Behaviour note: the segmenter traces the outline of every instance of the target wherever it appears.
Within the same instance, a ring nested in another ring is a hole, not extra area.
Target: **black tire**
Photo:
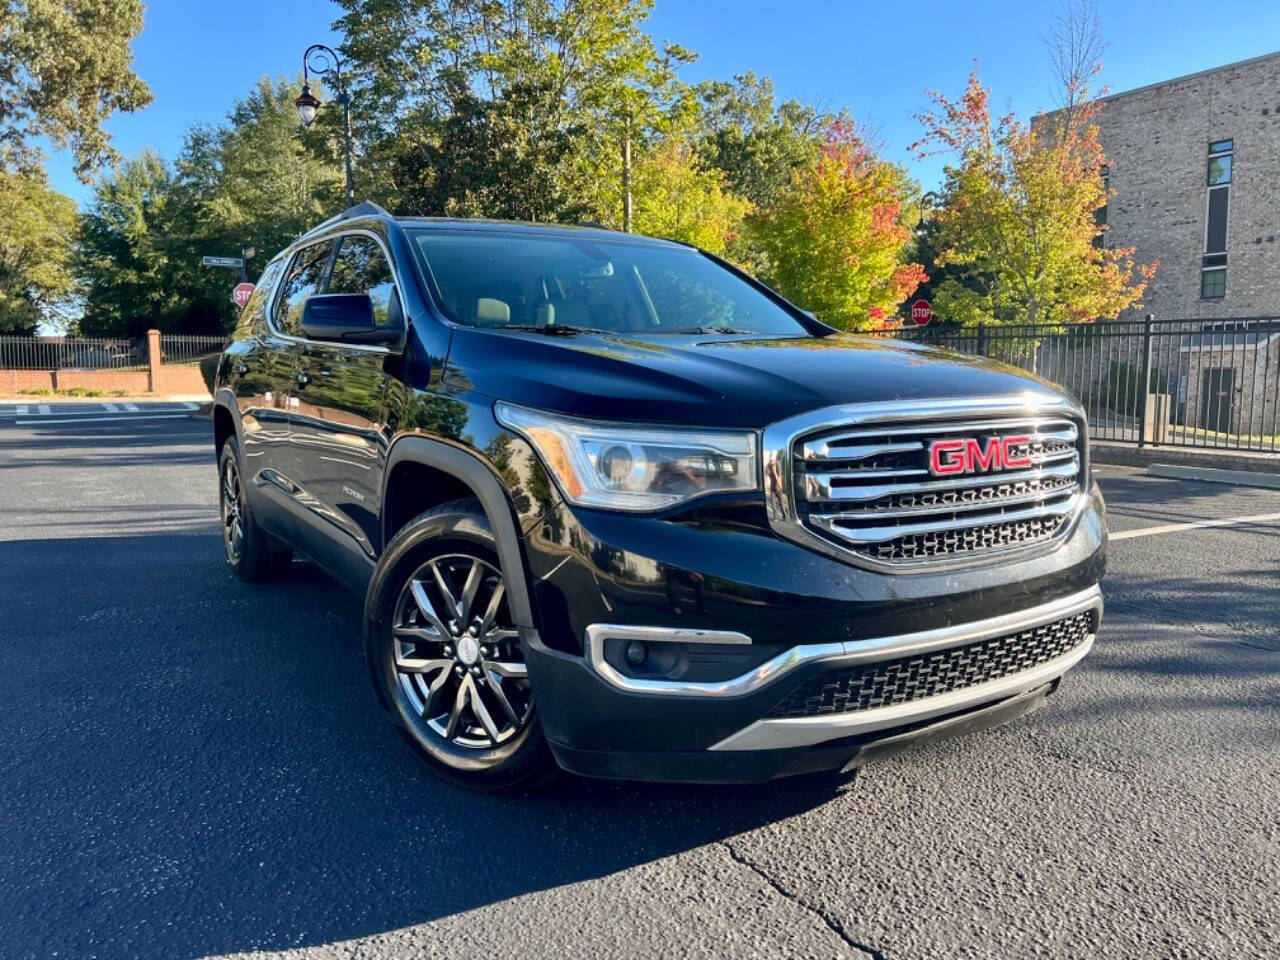
[[[446,502],[419,515],[399,531],[387,547],[372,580],[366,606],[365,644],[371,679],[380,702],[405,740],[436,775],[457,785],[480,792],[521,791],[538,787],[558,772],[536,712],[520,645],[506,606],[504,581],[492,528],[478,500],[468,499]]]
[[[275,545],[270,537],[258,524],[247,499],[242,459],[237,438],[231,435],[224,443],[219,453],[218,472],[220,514],[225,554],[229,565],[236,576],[244,582],[260,582],[280,579],[288,573],[293,559],[292,551]]]

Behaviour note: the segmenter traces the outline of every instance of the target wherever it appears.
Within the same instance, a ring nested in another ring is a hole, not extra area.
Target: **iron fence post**
[[[986,356],[987,339],[986,322],[981,320],[978,325],[977,344],[977,349],[976,353],[980,356]]]
[[[1139,421],[1138,444],[1140,449],[1146,445],[1147,437],[1148,403],[1150,387],[1152,351],[1152,328],[1154,318],[1153,314],[1146,314],[1143,321],[1142,363],[1140,382],[1140,393],[1138,405]]]

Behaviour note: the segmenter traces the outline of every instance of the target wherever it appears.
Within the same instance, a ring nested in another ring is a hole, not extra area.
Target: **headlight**
[[[625,511],[657,511],[709,493],[756,491],[756,440],[754,432],[651,428],[568,418],[499,402],[494,409],[499,422],[529,440],[571,504]]]

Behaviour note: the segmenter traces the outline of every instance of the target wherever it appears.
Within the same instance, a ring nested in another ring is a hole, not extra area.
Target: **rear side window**
[[[322,285],[335,241],[327,240],[305,248],[296,254],[275,305],[273,321],[278,332],[293,336],[300,336],[300,322],[303,306],[309,297],[322,291]]]
[[[367,235],[349,235],[342,238],[327,289],[327,293],[366,293],[370,296],[376,321],[379,325],[402,324],[402,313],[391,267],[377,241]]]
[[[237,325],[237,331],[249,331],[260,327],[265,315],[266,306],[270,292],[283,266],[283,259],[276,259],[269,263],[260,277],[246,305],[240,315]]]

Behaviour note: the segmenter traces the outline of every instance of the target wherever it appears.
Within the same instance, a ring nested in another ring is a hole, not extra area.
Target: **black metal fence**
[[[204,357],[221,352],[227,341],[226,337],[214,336],[162,334],[160,338],[161,360],[166,364],[198,363]]]
[[[0,336],[0,370],[52,370],[75,369],[114,370],[146,370],[148,365],[148,349],[146,339],[101,338],[51,338],[31,336]]]
[[[1092,438],[1152,445],[1280,452],[1280,317],[1252,317],[1221,320],[1139,320],[1066,325],[982,325],[962,329],[922,328],[894,331],[890,335],[996,359],[1037,374],[1071,391],[1087,410]]]

